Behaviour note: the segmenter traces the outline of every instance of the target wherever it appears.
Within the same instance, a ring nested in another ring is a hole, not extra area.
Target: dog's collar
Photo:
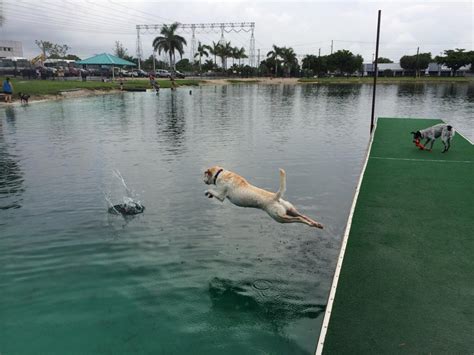
[[[220,168],[222,169],[219,169],[215,176],[214,175],[213,184],[216,185],[216,181],[219,175],[224,169]]]

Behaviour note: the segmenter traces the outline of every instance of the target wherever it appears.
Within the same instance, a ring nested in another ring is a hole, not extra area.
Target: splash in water
[[[126,191],[126,196],[123,197],[123,202],[119,204],[113,204],[104,192],[105,198],[109,206],[108,212],[113,214],[130,215],[134,215],[139,214],[144,212],[145,208],[140,201],[134,199],[134,194],[132,190],[128,187],[123,177],[120,172],[116,169],[114,169],[113,172],[116,177],[120,180]]]

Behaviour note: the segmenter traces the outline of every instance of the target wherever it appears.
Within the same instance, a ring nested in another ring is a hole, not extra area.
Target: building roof
[[[136,66],[136,64],[113,55],[105,53],[104,53],[79,61],[75,62],[78,64],[89,65],[87,64],[94,65],[103,65],[126,66]]]
[[[385,70],[399,71],[403,71],[399,63],[378,63],[378,70],[379,72],[383,72]],[[364,64],[364,70],[367,71],[373,71],[374,69],[374,64],[372,63],[368,63]]]

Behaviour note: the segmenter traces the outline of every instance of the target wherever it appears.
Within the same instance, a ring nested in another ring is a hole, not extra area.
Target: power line
[[[160,18],[166,21],[172,22],[176,21],[174,20],[156,15],[151,15],[147,13],[140,10],[134,9],[126,6],[122,4],[116,3],[115,3],[111,0],[108,1],[113,4],[127,9],[130,10],[147,15],[147,17],[146,17],[148,21],[154,21],[157,19],[155,18]],[[143,18],[146,18],[142,16],[140,16]]]
[[[124,21],[125,20],[131,22],[131,19],[125,18],[119,19],[116,15],[113,19],[105,17],[108,13],[101,15],[96,14],[88,12],[88,9],[83,9],[81,5],[80,11],[77,7],[77,4],[73,4],[76,6],[72,9],[45,2],[41,3],[41,9],[45,11],[38,13],[38,9],[34,4],[28,3],[23,3],[19,2],[11,5],[15,10],[17,7],[21,7],[25,9],[31,11],[27,14],[33,14],[43,16],[52,14],[58,16],[62,19],[73,20],[77,21],[88,22],[94,20],[102,24],[107,23],[116,26],[122,26],[123,24],[120,20]],[[82,14],[87,14],[87,18],[78,18],[78,12]],[[68,2],[62,1],[66,3]]]
[[[81,29],[90,30],[97,34],[99,29],[102,33],[130,34],[132,34],[132,31],[120,28],[115,30],[115,29],[100,27],[98,23],[95,27],[93,23],[88,25],[78,23],[78,24],[55,20],[50,22],[44,22],[44,20],[37,17],[20,15],[15,17],[15,20],[18,21],[26,22],[43,26],[50,27],[66,28],[72,31]]]
[[[79,24],[90,25],[92,24],[97,25],[104,25],[113,26],[124,29],[129,28],[119,23],[104,21],[104,19],[94,19],[93,17],[89,19],[79,19],[74,15],[69,15],[63,12],[60,12],[56,9],[50,9],[46,7],[47,13],[46,17],[47,17],[56,21],[69,23],[74,22]],[[32,18],[44,21],[45,17],[44,13],[40,13],[36,12],[33,8],[19,4],[14,6],[10,4],[7,5],[12,7],[7,7],[8,11],[14,14],[16,18],[18,16],[25,18]],[[23,12],[22,10],[17,8],[18,7],[25,9],[30,11],[27,13]]]
[[[74,28],[69,25],[65,25],[49,23],[40,22],[29,19],[17,18],[18,21],[23,22],[43,25],[43,26],[47,27],[56,28],[60,28],[67,32],[83,32],[97,34],[97,28],[92,27],[88,28],[82,28],[80,27]],[[130,32],[128,33],[124,32],[110,31],[102,31],[102,33],[113,34],[130,35],[134,35],[134,34]]]

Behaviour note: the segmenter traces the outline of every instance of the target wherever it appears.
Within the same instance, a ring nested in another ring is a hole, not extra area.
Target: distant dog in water
[[[242,177],[230,171],[225,170],[217,165],[208,169],[204,173],[204,182],[208,185],[215,185],[215,189],[209,189],[205,191],[205,195],[210,198],[214,197],[223,202],[226,197],[234,204],[241,207],[247,207],[258,208],[264,210],[276,221],[282,223],[303,223],[309,226],[323,229],[323,225],[298,212],[290,202],[283,200],[283,195],[286,189],[286,175],[284,170],[280,169],[280,189],[275,193],[264,190],[250,184]]]
[[[450,125],[441,123],[425,129],[414,132],[412,130],[411,134],[413,135],[413,142],[415,143],[421,139],[427,139],[424,145],[426,149],[431,150],[433,146],[435,140],[440,137],[443,143],[444,147],[443,153],[447,152],[450,147],[450,143],[455,134],[454,128]],[[430,148],[426,148],[428,143],[430,143]]]
[[[25,103],[27,104],[30,97],[31,96],[24,93],[20,92],[19,91],[19,95],[21,103]]]

